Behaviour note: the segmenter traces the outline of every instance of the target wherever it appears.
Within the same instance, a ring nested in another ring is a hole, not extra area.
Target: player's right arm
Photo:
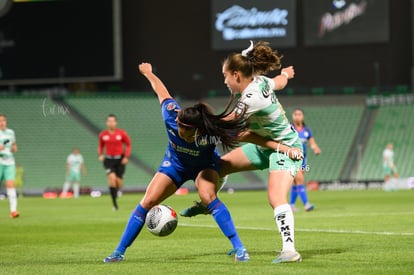
[[[172,97],[163,83],[152,71],[152,65],[149,63],[141,63],[138,67],[141,74],[147,78],[147,79],[150,83],[152,87],[152,88],[158,97],[160,104],[165,100]]]
[[[104,159],[103,151],[104,145],[104,143],[102,139],[102,131],[99,136],[98,150],[98,154],[99,158],[98,156],[99,161],[101,161],[101,163]]]
[[[70,172],[69,174],[70,168],[70,156],[67,157],[66,166],[66,176],[69,176]]]

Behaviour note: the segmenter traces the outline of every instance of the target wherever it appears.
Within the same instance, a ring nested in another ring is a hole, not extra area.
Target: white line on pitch
[[[399,236],[414,236],[414,232],[382,232],[354,230],[347,230],[325,229],[295,229],[296,232],[305,232],[326,233],[349,234],[373,235],[378,235]],[[268,231],[277,231],[276,227],[272,229],[272,228],[249,227],[242,226],[237,226],[236,228],[241,230],[245,230]],[[204,225],[192,224],[178,223],[179,226],[188,227],[211,228],[215,228],[218,226],[216,225]]]

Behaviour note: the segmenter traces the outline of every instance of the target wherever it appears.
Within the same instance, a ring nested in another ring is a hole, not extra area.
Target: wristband
[[[289,74],[284,71],[283,72],[282,70],[281,75],[284,75],[288,80],[289,78]]]

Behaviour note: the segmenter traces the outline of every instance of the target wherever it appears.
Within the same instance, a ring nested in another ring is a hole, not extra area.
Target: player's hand
[[[287,74],[288,75],[288,79],[290,79],[294,78],[295,74],[294,67],[292,66],[288,66],[290,67],[283,68],[281,72],[283,72]]]
[[[98,159],[99,159],[100,162],[103,162],[104,160],[104,156],[102,155],[100,155]]]
[[[318,147],[317,147],[313,149],[314,154],[317,155],[321,154],[321,149]]]
[[[293,160],[302,160],[304,158],[302,150],[298,148],[292,148],[288,150],[288,157],[292,159]]]
[[[139,70],[142,75],[145,75],[152,72],[152,65],[149,63],[141,63],[138,67]]]
[[[5,147],[3,144],[0,144],[0,150],[3,150]]]
[[[128,158],[124,157],[121,161],[122,164],[124,165],[128,163]]]

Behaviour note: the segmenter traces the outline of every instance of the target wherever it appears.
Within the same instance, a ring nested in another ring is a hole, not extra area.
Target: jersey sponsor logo
[[[105,135],[101,138],[105,141],[108,141],[110,137],[108,136],[110,135]]]
[[[279,166],[283,166],[285,161],[284,159],[280,159],[277,161],[276,162]]]
[[[171,166],[171,162],[169,161],[163,161],[162,165],[163,167],[167,167]]]
[[[175,109],[176,109],[177,105],[176,104],[171,102],[172,103],[168,103],[165,108],[166,108],[167,111],[171,111]]]

